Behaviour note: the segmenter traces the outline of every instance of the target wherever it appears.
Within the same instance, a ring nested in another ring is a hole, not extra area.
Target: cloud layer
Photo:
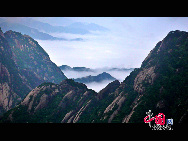
[[[109,31],[103,32],[91,32],[91,34],[80,35],[74,34],[58,33],[52,33],[53,36],[71,39],[76,38],[81,38],[85,41],[76,41],[72,42],[66,41],[40,41],[39,39],[39,44],[48,52],[52,60],[59,66],[65,64],[71,66],[83,66],[92,68],[109,66],[112,67],[140,67],[141,63],[158,42],[162,40],[170,31],[175,30],[183,30],[187,31],[188,29],[187,25],[188,21],[187,17],[178,18],[176,17],[71,17],[66,18],[73,22],[78,22],[95,23],[99,25],[103,26],[109,29]],[[45,20],[47,21],[47,17]]]

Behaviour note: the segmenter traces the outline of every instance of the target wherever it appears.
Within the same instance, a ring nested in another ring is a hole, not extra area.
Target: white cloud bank
[[[51,60],[58,65],[83,66],[92,68],[109,66],[112,67],[140,67],[142,62],[159,41],[160,41],[172,30],[183,30],[187,31],[188,29],[187,25],[188,19],[187,17],[175,18],[177,17],[70,17],[66,19],[68,19],[77,22],[95,23],[110,29],[109,31],[105,32],[94,32],[91,34],[80,35],[76,34],[68,34],[64,33],[62,34],[56,33],[52,33],[53,36],[65,38],[69,39],[78,38],[83,38],[84,41],[46,41],[38,40],[39,44],[45,49],[50,56]]]
[[[89,72],[85,71],[81,72],[75,71],[63,71],[63,72],[65,75],[66,76],[69,78],[79,78],[91,75],[94,76],[95,76],[102,73],[102,72],[106,72],[108,73],[115,78],[121,82],[129,75],[131,71],[110,71],[103,69],[98,69],[97,71],[93,72]],[[90,89],[92,89],[96,91],[97,92],[98,92],[104,88],[111,82],[113,81],[110,80],[104,80],[106,81],[99,82],[95,82],[87,83],[86,86]]]

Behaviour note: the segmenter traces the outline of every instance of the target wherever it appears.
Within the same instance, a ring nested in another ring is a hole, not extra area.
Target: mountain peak
[[[105,72],[104,72],[100,75],[111,75],[109,73]]]
[[[96,30],[101,31],[105,31],[110,30],[106,28],[97,24],[93,23],[86,23],[80,22],[76,22],[74,23],[73,23],[67,27],[77,28],[86,29],[84,30],[93,31],[98,31]]]
[[[72,79],[66,79],[62,81],[59,85],[63,87],[72,86],[70,87],[78,88],[87,89],[87,86],[85,84],[76,82]]]
[[[23,35],[19,32],[18,32],[10,30],[8,31],[6,31],[4,35],[9,43],[13,52],[14,56],[13,56],[16,63],[19,67],[20,69],[25,70],[25,69],[33,72],[35,76],[36,77],[41,80],[50,82],[59,83],[64,79],[66,78],[61,70],[52,62],[51,61],[49,56],[46,52],[38,43],[38,42],[29,36],[27,35]],[[35,82],[36,84],[41,83],[39,82]]]
[[[169,34],[167,35],[172,34],[185,33],[186,33],[186,31],[174,30],[175,31],[171,31],[168,33]]]
[[[113,78],[109,73],[105,72],[102,73],[97,76],[100,77],[101,77],[101,76],[105,78],[110,78],[108,79]],[[114,79],[115,79],[115,78],[114,77]]]
[[[92,76],[90,75],[85,77],[74,79],[76,82],[85,83],[97,82],[101,82],[105,80],[114,80],[116,79],[109,74],[109,73],[104,72],[100,74],[99,74],[96,76]]]
[[[187,35],[188,33],[188,32],[184,31],[177,30],[173,31],[170,31],[167,35],[163,40],[165,40],[173,38],[179,38],[181,36]]]
[[[9,30],[4,33],[6,34],[13,34],[13,35],[17,33],[21,33],[20,34],[22,33],[11,30]]]

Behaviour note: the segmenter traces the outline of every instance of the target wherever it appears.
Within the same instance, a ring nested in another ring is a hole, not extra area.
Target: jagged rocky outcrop
[[[30,76],[35,77],[42,81],[43,83],[44,81],[49,82],[59,83],[64,79],[66,79],[66,77],[56,64],[51,61],[48,54],[45,51],[38,43],[38,42],[31,38],[30,36],[26,35],[22,35],[21,33],[13,31],[10,30],[10,31],[5,32],[4,36],[9,43],[9,44],[11,47],[13,54],[13,58],[18,67],[29,77]],[[41,83],[40,81],[39,83],[35,85],[35,87]],[[31,74],[27,73],[30,72]],[[33,81],[32,84],[34,83]]]
[[[53,122],[63,123],[65,122],[74,123],[78,121],[80,117],[80,116],[85,109],[89,105],[91,101],[97,94],[97,93],[92,90],[88,89],[87,88],[85,84],[75,82],[71,79],[67,79],[62,81],[58,86],[58,84],[50,83],[44,83],[40,85],[31,91],[25,98],[17,107],[13,109],[8,112],[8,116],[6,117],[6,121],[19,122]]]
[[[59,68],[51,61],[48,55],[36,41],[30,37],[17,32],[12,31],[8,31],[5,33],[3,33],[0,27],[0,115],[8,110],[12,108],[18,103],[34,88],[40,84],[44,82],[50,82],[59,83],[66,78]]]
[[[174,123],[187,123],[188,112],[188,90],[187,86],[188,58],[188,33],[183,31],[175,31],[171,31],[162,41],[158,42],[154,48],[149,54],[143,62],[140,68],[135,69],[125,79],[122,83],[116,80],[107,85],[105,88],[98,93],[88,89],[84,84],[78,83],[73,80],[65,80],[60,83],[61,84],[45,83],[39,86],[29,93],[23,101],[15,108],[6,112],[0,122],[54,122],[71,123],[69,122],[78,123],[97,123],[101,122],[112,123],[143,123],[147,111],[151,110],[153,114],[164,113],[166,118],[173,118]]]

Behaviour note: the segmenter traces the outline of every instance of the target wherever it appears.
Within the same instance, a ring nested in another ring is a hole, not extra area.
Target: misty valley
[[[188,89],[187,85],[188,75],[188,30],[186,25],[188,18],[162,17],[57,17],[0,17],[0,124],[3,123],[141,123],[145,125],[150,121],[148,128],[155,124],[155,129],[160,129],[165,130],[172,129],[173,125],[188,123]],[[166,126],[160,121],[166,118]],[[146,120],[152,114],[156,116]],[[155,118],[155,122],[151,121]]]
[[[70,66],[66,65],[61,65],[63,66],[59,66],[59,67],[65,75],[66,76],[70,79],[74,79],[76,82],[80,82],[86,84],[86,86],[90,89],[92,89],[98,92],[104,88],[111,82],[115,80],[118,80],[119,82],[123,82],[123,80],[135,69],[133,68],[108,68],[110,67],[98,68],[94,69],[83,67],[75,67],[71,68]],[[85,80],[84,81],[82,80],[81,82],[81,78]],[[107,73],[107,75],[103,74],[106,73]],[[93,77],[95,78],[90,78]],[[101,74],[103,75],[100,75]]]

